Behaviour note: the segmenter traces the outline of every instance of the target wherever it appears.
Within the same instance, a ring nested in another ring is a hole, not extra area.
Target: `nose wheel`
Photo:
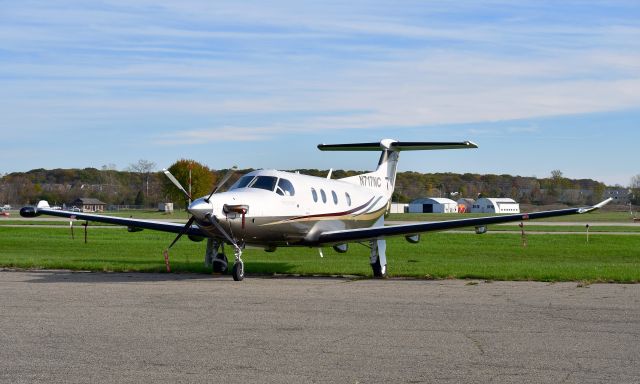
[[[210,214],[210,221],[217,229],[228,241],[234,248],[234,252],[235,260],[234,264],[232,268],[232,276],[235,281],[242,281],[244,278],[244,264],[241,258],[242,254],[242,247],[245,245],[240,246],[218,222],[217,218]]]
[[[242,281],[244,278],[244,264],[241,258],[242,252],[241,248],[237,246],[235,246],[235,252],[234,250],[235,258],[235,262],[232,268],[232,274],[234,281]]]
[[[244,278],[244,263],[241,261],[235,263],[232,270],[232,274],[234,281],[242,281]]]

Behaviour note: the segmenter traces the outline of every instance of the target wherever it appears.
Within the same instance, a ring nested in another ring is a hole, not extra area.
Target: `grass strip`
[[[523,248],[518,234],[496,234],[489,236],[461,233],[430,233],[423,236],[419,244],[409,244],[402,238],[389,238],[387,249],[389,275],[393,277],[438,278],[466,278],[494,280],[582,281],[640,282],[640,236],[592,235],[588,244],[583,236],[567,235],[540,235],[528,237],[528,246]],[[68,228],[0,227],[0,266],[10,268],[32,268],[107,271],[164,272],[165,268],[162,252],[174,238],[172,234],[150,231],[134,233],[111,229],[90,228],[88,244],[84,244],[83,235],[76,232],[76,240],[71,240]],[[351,243],[347,254],[339,254],[326,247],[324,251],[325,258],[320,258],[317,250],[309,248],[281,248],[271,254],[258,249],[247,249],[243,255],[247,274],[344,275],[371,276],[367,247]],[[171,268],[175,272],[211,273],[203,265],[205,242],[194,243],[184,238],[170,252]],[[231,248],[227,247],[228,257],[232,259]]]

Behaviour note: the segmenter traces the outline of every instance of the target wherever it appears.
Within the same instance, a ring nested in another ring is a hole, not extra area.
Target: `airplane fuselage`
[[[266,246],[302,245],[308,241],[313,241],[321,232],[370,227],[388,210],[389,196],[393,188],[385,179],[370,176],[364,177],[357,176],[345,179],[337,180],[273,170],[258,170],[243,176],[226,192],[214,194],[208,202],[203,198],[197,199],[190,205],[189,210],[195,217],[199,227],[214,237],[221,237],[220,231],[211,222],[211,217],[215,216],[222,227],[234,236],[243,240],[246,244]]]

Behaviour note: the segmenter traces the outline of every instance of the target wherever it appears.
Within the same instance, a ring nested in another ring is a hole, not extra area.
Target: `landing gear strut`
[[[242,252],[241,248],[234,244],[235,248],[234,252],[235,258],[235,262],[232,268],[232,274],[234,281],[242,281],[244,278],[244,264],[241,258]]]
[[[220,242],[217,240],[210,238],[207,241],[207,245],[205,257],[205,267],[212,267],[214,273],[226,273],[228,269],[228,261],[226,256],[224,253],[224,243]]]
[[[386,240],[369,240],[370,250],[370,262],[373,272],[373,276],[377,278],[385,278],[387,275],[386,248]]]
[[[242,281],[244,278],[244,264],[241,258],[242,254],[242,248],[225,230],[218,222],[216,217],[214,216],[210,218],[212,223],[217,229],[231,244],[234,248],[234,252],[235,260],[234,264],[232,268],[232,276],[235,281]],[[220,257],[212,260],[215,269],[215,261],[220,259]],[[226,256],[222,253],[222,256],[226,262]],[[212,243],[212,248],[215,248],[217,253],[217,248]]]

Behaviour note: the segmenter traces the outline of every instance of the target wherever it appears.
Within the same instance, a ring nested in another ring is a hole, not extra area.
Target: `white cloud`
[[[11,54],[0,66],[4,89],[0,92],[0,124],[28,124],[46,129],[53,120],[83,123],[96,118],[121,122],[126,119],[172,122],[180,136],[214,141],[213,136],[196,134],[202,126],[220,127],[217,141],[240,136],[255,141],[281,131],[315,132],[320,129],[360,129],[494,121],[617,110],[640,107],[640,28],[626,20],[591,24],[583,19],[568,25],[544,21],[547,4],[498,2],[458,2],[444,6],[411,1],[400,4],[370,4],[277,2],[273,4],[224,2],[214,6],[207,1],[165,2],[150,1],[90,3],[68,1],[65,5],[35,2],[9,7],[5,12],[8,22],[0,25],[0,41]],[[499,6],[503,15],[492,22],[470,16],[474,11]],[[234,137],[229,127],[244,132]]]

